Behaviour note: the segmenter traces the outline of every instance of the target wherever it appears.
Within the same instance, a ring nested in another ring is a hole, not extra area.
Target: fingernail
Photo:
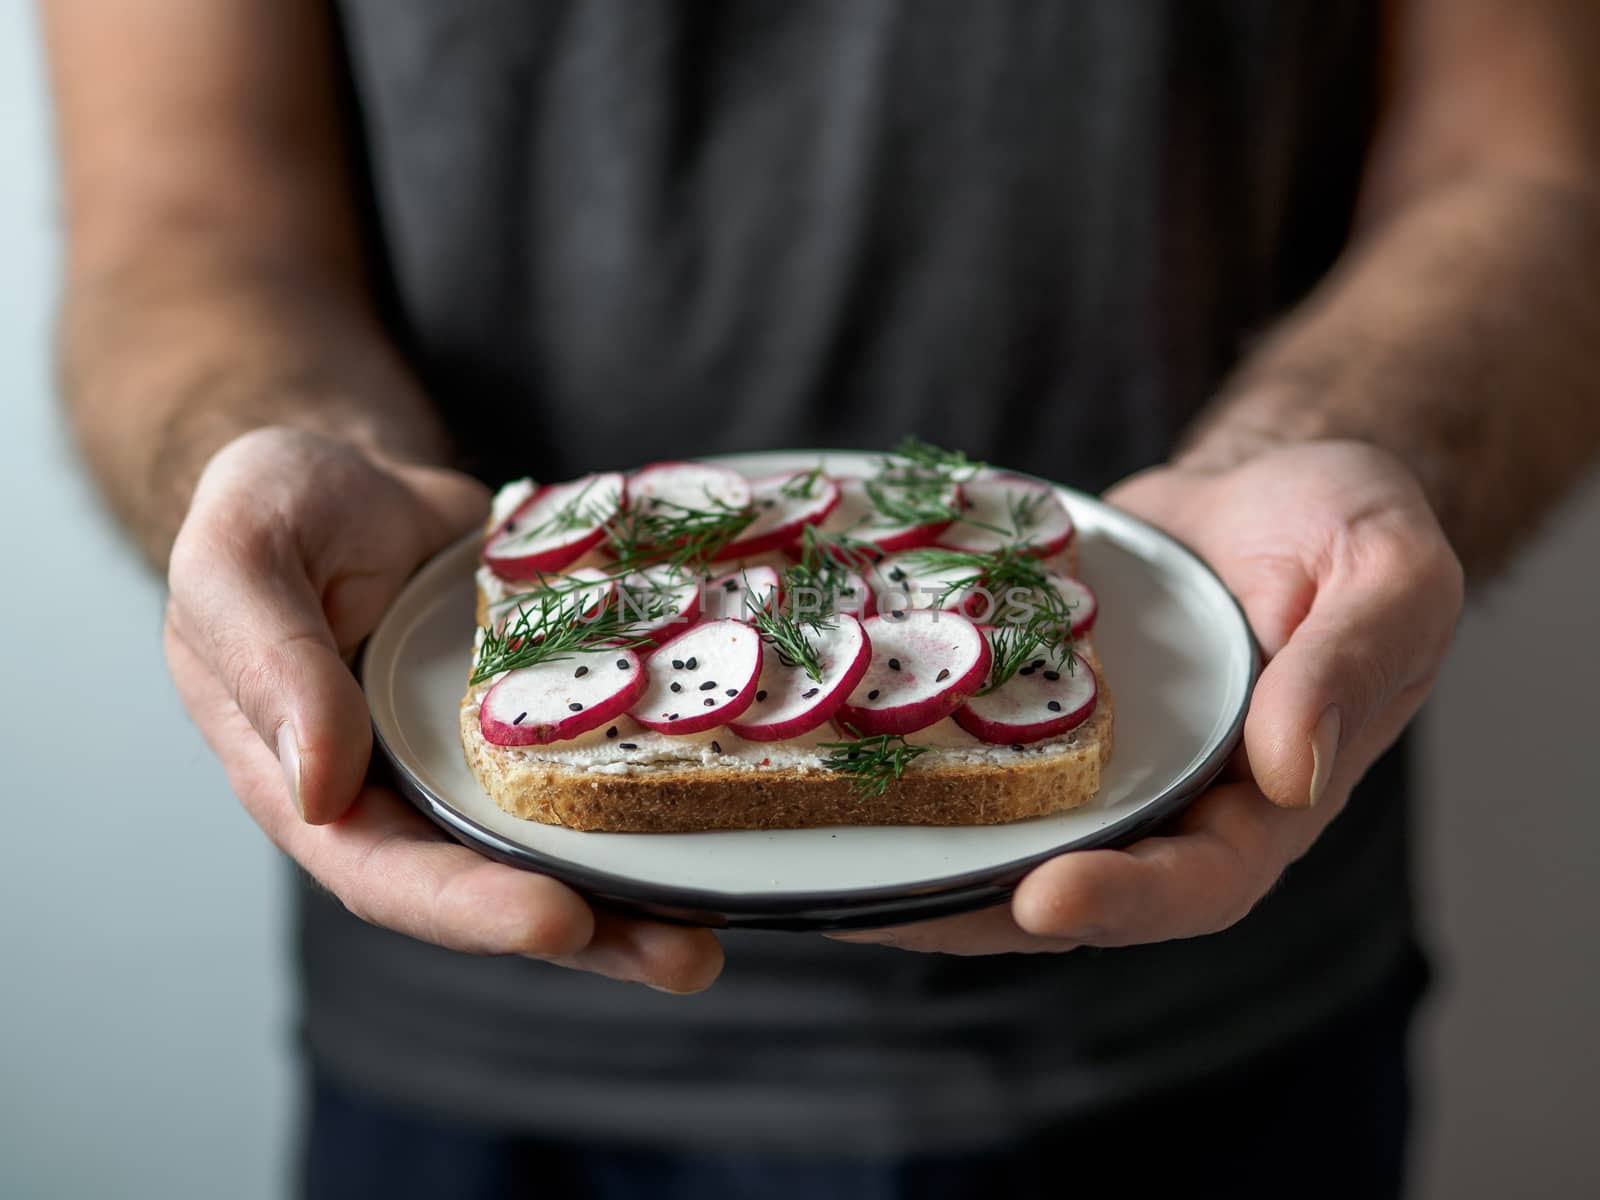
[[[1309,738],[1313,762],[1313,771],[1309,792],[1309,805],[1314,807],[1323,796],[1332,774],[1342,726],[1340,714],[1336,706],[1329,706],[1320,717]]]
[[[277,750],[290,796],[299,815],[304,819],[304,810],[301,797],[300,778],[300,758],[297,741],[291,723],[286,721],[279,728],[277,738]]]
[[[824,935],[833,940],[860,944],[891,945],[896,944],[897,934],[887,930],[864,930],[862,931],[834,932]]]

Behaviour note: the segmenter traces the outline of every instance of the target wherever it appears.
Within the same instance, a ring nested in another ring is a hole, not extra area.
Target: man
[[[1581,472],[1600,441],[1600,96],[1600,15],[1582,0],[987,3],[440,4],[346,0],[335,19],[315,0],[53,0],[47,6],[69,216],[64,384],[87,456],[128,525],[171,582],[165,642],[177,687],[255,821],[324,888],[299,897],[305,1035],[314,1086],[304,1184],[312,1195],[488,1195],[541,1184],[556,1194],[1037,1195],[1112,1168],[1143,1187],[1228,1187],[1233,1195],[1389,1195],[1402,1187],[1405,1023],[1420,982],[1408,908],[1400,757],[1386,754],[1427,693],[1458,613],[1463,573],[1492,569]],[[1108,495],[1204,553],[1240,598],[1267,655],[1237,768],[1160,838],[1039,866],[1007,905],[959,918],[835,939],[745,935],[718,937],[593,910],[571,889],[456,847],[367,775],[371,733],[347,661],[411,569],[483,517],[486,481],[770,445],[886,446],[908,431],[1084,487],[1119,483]]]

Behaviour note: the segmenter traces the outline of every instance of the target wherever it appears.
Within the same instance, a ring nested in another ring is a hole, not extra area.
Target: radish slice
[[[514,594],[490,606],[489,611],[491,626],[496,633],[501,633],[508,619],[521,610],[540,616],[547,596],[551,600],[553,617],[563,622],[591,618],[610,602],[617,590],[617,580],[602,569],[589,567],[577,569],[564,576],[554,578],[544,587]]]
[[[869,543],[885,554],[932,544],[951,521],[921,524],[906,524],[894,522],[877,511],[866,486],[869,481],[856,478],[838,480],[840,499],[819,527],[824,533],[841,534]],[[954,513],[959,506],[962,490],[958,485],[951,483],[944,499]]]
[[[720,560],[752,556],[781,548],[798,538],[805,526],[823,520],[839,502],[840,490],[836,482],[824,475],[813,476],[809,471],[793,471],[761,478],[750,482],[751,500],[757,516],[740,534],[738,539],[725,546],[715,557]]]
[[[778,601],[780,582],[779,574],[772,566],[756,566],[732,572],[709,581],[700,600],[700,618],[723,618],[750,621],[753,609],[771,610]]]
[[[542,745],[576,736],[613,720],[627,711],[647,688],[646,673],[637,655],[626,649],[583,650],[528,667],[509,671],[489,689],[480,706],[480,730],[487,741],[500,746]]]
[[[969,599],[982,599],[968,596],[981,573],[972,566],[929,567],[914,551],[885,558],[876,565],[875,572],[878,582],[877,593],[881,606],[886,609],[938,608],[965,611]]]
[[[667,631],[692,622],[698,615],[701,597],[701,582],[695,575],[669,565],[662,564],[631,572],[623,577],[617,592],[616,601],[625,619],[637,621],[636,631],[645,636]]]
[[[956,723],[983,741],[1000,744],[1025,744],[1068,732],[1086,720],[1096,707],[1098,689],[1094,670],[1085,661],[1069,652],[1066,662],[1059,666],[1044,657],[1025,667],[992,693],[974,696],[952,714]]]
[[[840,724],[865,735],[902,734],[918,730],[950,714],[984,683],[992,660],[988,642],[972,622],[953,612],[924,609],[893,612],[871,618],[863,624],[872,646],[872,660],[866,672],[837,714]]]
[[[821,726],[837,711],[868,669],[872,651],[862,624],[850,615],[836,614],[815,631],[807,629],[805,638],[816,650],[824,672],[820,680],[813,679],[802,667],[788,664],[770,643],[764,647],[762,668],[754,701],[738,720],[729,722],[730,730],[748,740],[770,742],[798,736]]]
[[[658,647],[646,661],[651,681],[629,712],[640,724],[664,734],[689,734],[711,729],[745,713],[755,698],[763,657],[761,638],[752,625],[732,620],[716,620],[700,623]]]
[[[991,553],[1008,546],[1040,558],[1052,555],[1064,548],[1073,534],[1074,524],[1052,487],[1020,476],[999,475],[979,479],[962,484],[962,517],[937,536],[940,546],[977,553]]]
[[[745,508],[751,504],[751,486],[744,476],[727,468],[707,464],[686,462],[663,462],[644,467],[628,480],[626,493],[628,506],[631,510],[646,512],[661,506],[697,510],[721,508]]]
[[[623,475],[617,473],[592,474],[573,481],[541,487],[516,508],[486,539],[482,560],[502,578],[529,579],[566,568],[603,539],[607,525],[618,516],[624,489]]]

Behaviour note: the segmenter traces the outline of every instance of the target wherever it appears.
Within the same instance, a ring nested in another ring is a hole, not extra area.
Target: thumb
[[[247,543],[210,540],[211,551],[202,558],[180,540],[173,549],[169,617],[173,630],[219,679],[264,742],[281,759],[288,793],[304,820],[324,824],[341,816],[359,791],[368,767],[372,737],[365,697],[338,650],[316,592],[302,566]]]
[[[1320,582],[1309,612],[1265,668],[1254,691],[1243,734],[1253,779],[1272,802],[1286,808],[1307,808],[1320,802],[1335,784],[1350,787],[1397,737],[1420,706],[1447,646],[1457,604],[1417,572],[1416,563],[1387,563],[1380,558],[1370,565]]]

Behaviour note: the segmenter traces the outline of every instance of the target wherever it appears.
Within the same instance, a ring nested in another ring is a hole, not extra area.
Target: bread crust
[[[477,706],[470,692],[461,705],[461,738],[468,767],[498,807],[515,816],[587,831],[632,832],[694,832],[715,830],[801,828],[834,825],[949,825],[1002,823],[1068,810],[1089,802],[1098,791],[1102,766],[1111,758],[1113,743],[1113,700],[1096,663],[1100,691],[1095,712],[1060,743],[1043,750],[1029,748],[1001,765],[916,760],[879,798],[859,799],[849,779],[820,768],[744,766],[714,767],[651,764],[626,774],[587,770],[545,760],[487,742],[479,731]]]

